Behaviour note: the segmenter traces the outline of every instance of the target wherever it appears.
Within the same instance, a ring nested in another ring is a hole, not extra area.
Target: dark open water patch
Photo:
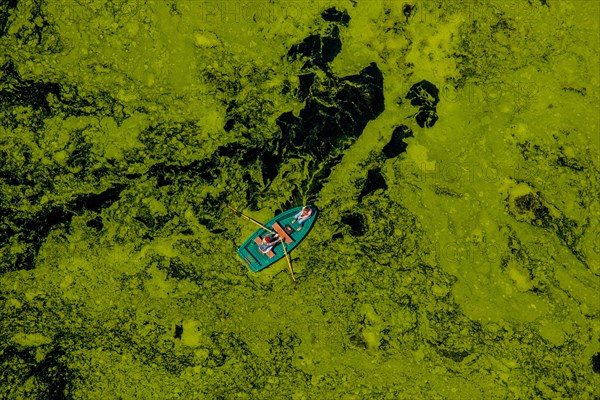
[[[365,180],[358,198],[358,201],[361,202],[364,197],[374,192],[379,189],[383,190],[387,190],[388,186],[379,168],[370,169],[367,173],[367,176]]]
[[[378,116],[383,110],[383,77],[377,65],[373,63],[356,75],[339,78],[331,76],[325,81],[319,82],[318,90],[309,96],[304,107],[296,118],[291,112],[283,114],[276,120],[283,133],[282,140],[284,148],[289,156],[309,155],[316,163],[327,162],[336,154],[345,150],[361,135],[367,123]],[[332,164],[328,162],[327,167],[332,168]]]
[[[591,359],[591,363],[593,371],[600,374],[600,353],[597,353],[593,355]]]
[[[421,128],[425,127],[429,128],[434,126],[438,119],[436,108],[439,101],[439,90],[433,83],[423,80],[412,86],[405,97],[411,101],[411,105],[419,107],[419,111],[416,115],[416,121]]]
[[[323,11],[321,15],[324,21],[335,22],[347,27],[350,21],[350,17],[345,10],[340,11],[333,7]]]
[[[324,35],[317,34],[311,35],[306,38],[300,43],[292,46],[288,52],[288,56],[292,61],[303,57],[306,62],[304,66],[306,68],[314,66],[325,69],[328,63],[332,62],[342,49],[342,43],[339,37],[339,28],[333,24],[328,33]]]
[[[386,144],[382,150],[382,153],[387,159],[396,157],[407,150],[408,143],[404,140],[410,137],[413,137],[413,132],[408,126],[404,125],[400,125],[394,129],[390,141]]]
[[[349,212],[342,215],[341,222],[349,227],[349,232],[352,236],[359,237],[363,236],[367,231],[368,228],[367,223],[365,216],[360,213],[356,212]]]

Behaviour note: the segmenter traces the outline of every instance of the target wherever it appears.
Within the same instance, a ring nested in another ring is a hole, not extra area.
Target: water
[[[589,1],[474,2],[226,2],[118,0],[102,5],[91,2],[8,3],[0,8],[1,59],[0,156],[2,342],[2,398],[168,398],[419,399],[592,398],[600,396],[598,167],[598,3]],[[319,208],[319,218],[307,239],[291,254],[298,286],[293,285],[284,260],[255,275],[237,258],[236,248],[257,228],[224,207],[228,203],[263,222],[282,210],[307,203]]]

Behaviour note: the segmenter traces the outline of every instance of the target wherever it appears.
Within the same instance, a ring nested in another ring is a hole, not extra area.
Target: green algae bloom
[[[0,399],[518,399],[600,399],[600,315],[599,88],[599,2],[582,0],[450,1],[320,1],[66,0],[7,0],[0,7]],[[298,285],[295,289],[283,260],[256,274],[237,257],[237,248],[256,228],[227,209],[229,203],[261,222],[286,209],[311,203],[320,214],[309,236],[290,254]]]

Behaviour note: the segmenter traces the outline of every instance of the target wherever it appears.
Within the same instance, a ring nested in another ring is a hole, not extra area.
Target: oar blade
[[[286,259],[290,272],[292,279],[293,280],[295,284],[295,289],[297,286],[297,282],[295,278],[289,255],[286,248],[285,243],[286,242],[282,241],[282,245]]]

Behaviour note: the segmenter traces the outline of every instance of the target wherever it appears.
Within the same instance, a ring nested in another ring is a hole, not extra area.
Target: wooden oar
[[[276,234],[276,233],[257,221],[237,210],[229,205],[227,207],[244,218],[250,221],[266,230],[272,234]],[[292,279],[295,283],[295,287],[297,287],[297,282],[295,279],[290,259],[285,246],[285,242],[280,238],[273,243],[281,242],[291,275]]]
[[[266,230],[270,233],[272,234],[276,234],[276,233],[262,224],[248,216],[237,210],[229,205],[227,205],[227,207],[244,218],[252,222],[257,225]]]
[[[287,252],[286,245],[285,247],[285,242],[282,241],[282,245],[286,258],[291,275],[292,279],[293,280],[295,284],[295,289],[297,286],[297,282],[295,279],[292,267],[290,258]]]

